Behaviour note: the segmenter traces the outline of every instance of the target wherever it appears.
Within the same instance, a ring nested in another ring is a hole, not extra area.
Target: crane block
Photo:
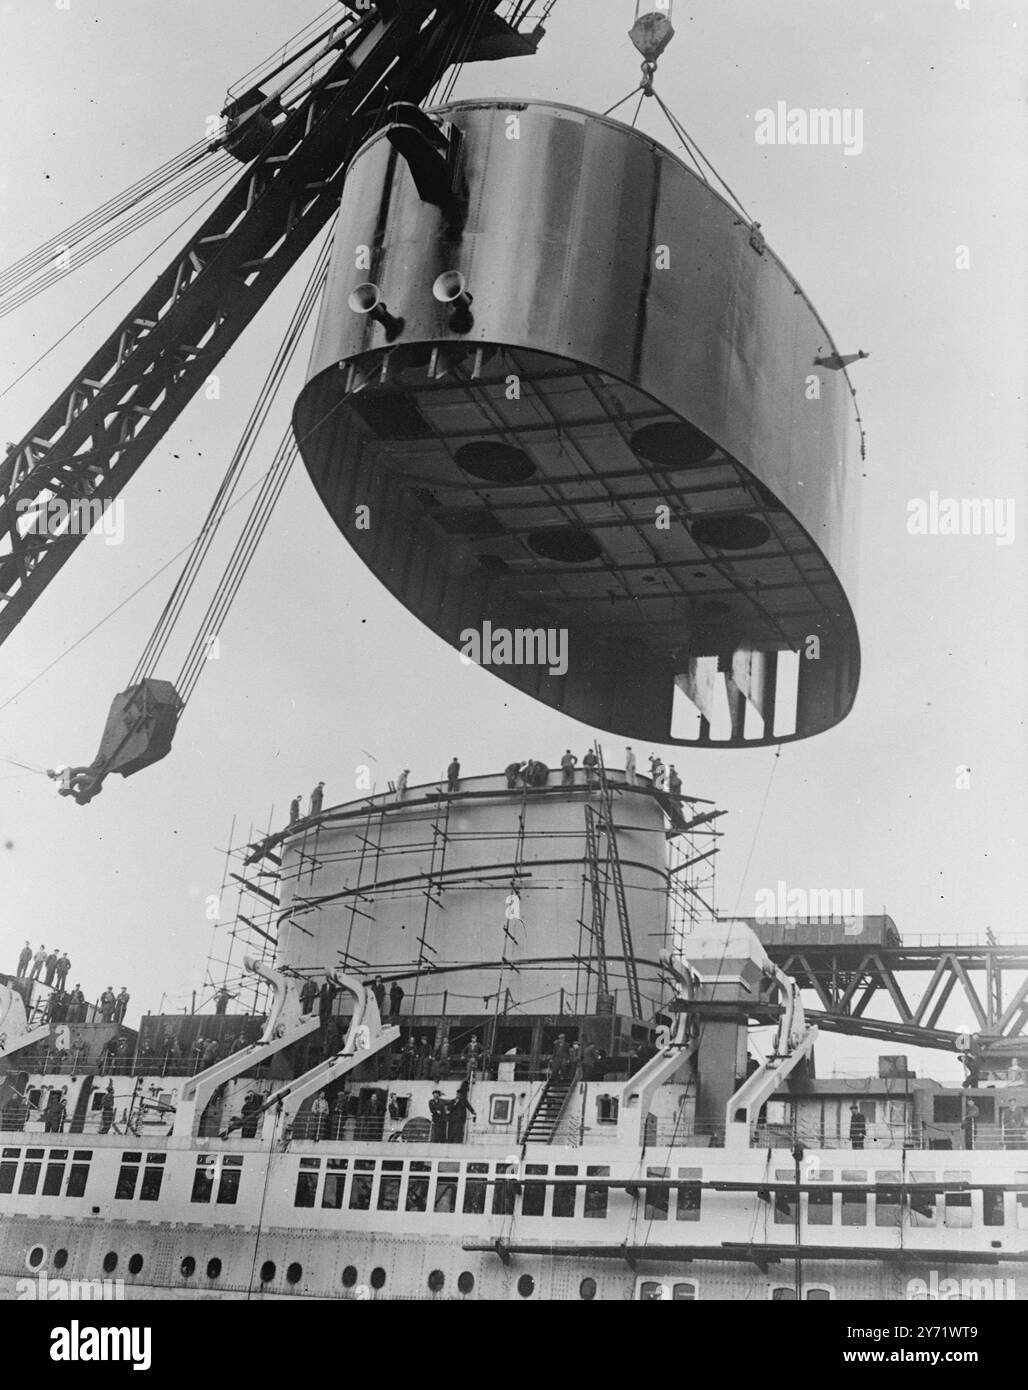
[[[108,715],[98,753],[90,765],[67,768],[47,774],[60,782],[59,794],[73,796],[80,805],[86,804],[101,791],[104,779],[115,771],[125,778],[164,758],[170,750],[182,702],[173,685],[164,680],[145,679],[115,696]]]

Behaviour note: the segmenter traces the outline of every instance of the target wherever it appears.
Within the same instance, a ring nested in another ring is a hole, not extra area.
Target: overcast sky
[[[868,912],[887,908],[905,934],[1025,933],[1025,407],[1025,21],[1017,0],[921,1],[676,0],[677,39],[661,61],[657,86],[809,294],[843,352],[870,351],[851,371],[868,432],[858,607],[864,673],[854,713],[835,731],[782,750],[662,752],[680,767],[688,791],[727,808],[717,896],[723,913],[753,914],[757,893],[784,879],[790,887],[861,888]],[[309,267],[305,259],[222,366],[220,400],[195,400],[126,490],[124,544],[90,537],[0,651],[0,948],[10,969],[25,937],[66,948],[87,994],[127,984],[135,1009],[182,1008],[203,984],[211,931],[204,904],[219,888],[233,817],[237,844],[257,825],[281,824],[291,796],[325,779],[327,804],[350,799],[368,752],[380,786],[408,765],[413,783],[435,778],[456,751],[469,774],[495,770],[530,750],[553,764],[569,742],[580,754],[596,735],[460,661],[383,591],[347,548],[298,465],[167,760],[132,779],[114,778],[88,808],[60,798],[38,768],[93,759],[111,697],[125,685],[169,589],[170,570],[11,704],[9,698],[125,599],[196,534]],[[5,79],[0,91],[0,262],[9,263],[203,135],[230,84],[325,7],[316,3],[239,0],[2,0]],[[603,111],[637,82],[639,60],[626,38],[633,0],[560,0],[539,57],[464,70],[456,95],[538,96]],[[89,311],[183,217],[179,208],[0,322],[0,389]],[[165,264],[158,253],[0,402],[0,441],[19,439]],[[862,112],[864,149],[757,144],[757,113],[778,103]],[[1015,499],[1015,538],[909,535],[908,504],[935,491],[942,498]],[[301,362],[275,413],[260,463],[265,467],[303,378]],[[836,1062],[893,1048],[843,1039],[831,1047]],[[650,102],[641,124],[676,148]],[[970,1025],[970,1011],[954,1003],[943,1022]],[[161,676],[174,676],[190,623]]]

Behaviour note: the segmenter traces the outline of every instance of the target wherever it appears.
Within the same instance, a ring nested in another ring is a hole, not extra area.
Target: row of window
[[[0,1152],[0,1194],[39,1195],[51,1197],[82,1197],[85,1192],[92,1152],[83,1150],[29,1148],[23,1152],[18,1148],[5,1147]]]
[[[832,1225],[838,1219],[843,1226],[866,1226],[872,1222],[879,1227],[901,1226],[905,1202],[910,1225],[916,1228],[939,1226],[940,1212],[943,1225],[950,1228],[969,1228],[979,1223],[987,1227],[999,1227],[1009,1224],[1023,1230],[1028,1229],[1028,1192],[1008,1193],[999,1187],[989,1187],[973,1192],[932,1193],[902,1192],[899,1185],[904,1179],[899,1171],[878,1171],[872,1179],[882,1185],[896,1183],[896,1188],[875,1194],[857,1191],[807,1192],[805,1218],[808,1225]],[[775,1224],[791,1224],[795,1218],[793,1193],[776,1193],[774,1204]],[[910,1170],[905,1180],[912,1183],[934,1184],[940,1180],[937,1173]],[[971,1180],[969,1171],[951,1171],[942,1173],[942,1183],[965,1183]],[[840,1175],[841,1182],[867,1182],[867,1173],[861,1170],[843,1170]],[[792,1182],[794,1174],[790,1169],[777,1169],[775,1175],[776,1182]],[[832,1171],[820,1170],[810,1181],[834,1182]],[[1017,1173],[1015,1179],[1028,1185],[1028,1173]]]
[[[450,1213],[509,1215],[519,1210],[524,1217],[603,1218],[607,1215],[609,1188],[588,1180],[610,1178],[609,1165],[554,1165],[551,1175],[565,1182],[549,1183],[550,1165],[527,1163],[521,1171],[513,1163],[356,1159],[301,1158],[294,1196],[294,1207],[307,1208]],[[646,1187],[646,1208],[649,1219],[667,1218],[672,1211],[679,1221],[696,1221],[701,1213],[700,1169],[649,1168],[647,1177],[678,1178],[678,1187]]]
[[[84,1197],[93,1151],[32,1148],[23,1150],[6,1146],[0,1152],[0,1194]],[[190,1198],[190,1202],[233,1205],[237,1202],[243,1159],[241,1155],[202,1155],[197,1158]],[[158,1152],[128,1151],[122,1157],[115,1188],[115,1200],[155,1202],[160,1198],[168,1155]]]

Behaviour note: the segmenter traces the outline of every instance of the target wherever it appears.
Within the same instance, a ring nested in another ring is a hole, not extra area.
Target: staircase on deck
[[[550,1079],[544,1088],[521,1139],[522,1143],[552,1144],[574,1084],[574,1080],[560,1080]]]

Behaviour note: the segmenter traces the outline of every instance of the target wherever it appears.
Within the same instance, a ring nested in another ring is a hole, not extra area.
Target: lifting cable
[[[202,169],[193,171],[175,187],[170,187],[146,206],[139,207],[130,217],[119,225],[105,227],[93,242],[87,242],[66,261],[63,251],[51,259],[42,272],[36,272],[36,278],[29,278],[0,299],[0,319],[12,313],[53,285],[65,279],[72,266],[78,270],[148,223],[231,170],[236,171],[239,167],[233,156],[223,153]]]
[[[332,239],[329,234],[325,239],[257,399],[208,514],[128,684],[133,685],[151,676],[164,652],[239,483],[274,400],[292,362],[326,280]],[[225,620],[283,488],[297,449],[289,426],[262,481],[225,570],[187,652],[176,686],[184,709],[210,651],[210,642]]]
[[[329,16],[339,14],[335,4],[328,7],[299,30],[279,48],[275,49],[275,55],[257,64],[232,83],[227,90],[230,96],[243,88],[249,90],[276,75],[299,58],[338,25],[328,23]],[[316,27],[319,32],[300,49],[285,57],[289,49]]]
[[[183,219],[155,246],[143,255],[135,265],[73,324],[32,362],[0,389],[0,397],[6,395],[37,367],[102,305],[142,268],[145,263],[181,232],[187,225],[208,203],[221,196],[235,176],[235,170],[227,170],[224,177],[214,190],[195,208],[191,209]]]
[[[176,154],[0,272],[0,317],[6,316],[67,275],[72,259],[76,270],[229,169],[238,169],[238,162],[217,143],[203,138]],[[300,30],[276,52],[279,56],[255,67],[250,73],[263,73],[262,80],[283,71],[320,42],[348,26],[336,23],[324,29],[325,18],[337,12],[332,6]],[[285,59],[288,49],[313,28],[319,30],[312,39]],[[196,168],[212,154],[217,156],[203,169]],[[241,86],[251,74],[246,74],[229,92]],[[114,225],[131,213],[129,219],[118,227]]]
[[[149,174],[142,177],[100,206],[0,272],[0,294],[4,294],[53,260],[64,250],[68,250],[100,227],[109,223],[146,199],[203,157],[208,147],[207,140],[200,140],[170,159]]]
[[[4,296],[98,230],[104,228],[160,191],[216,148],[207,138],[197,141],[138,179],[92,211],[68,226],[0,272],[0,297]],[[301,56],[295,51],[288,61],[269,68],[275,58],[257,65],[229,88],[230,93],[243,85],[253,73],[263,73],[266,77],[277,73]],[[335,7],[331,6],[306,25],[275,53],[282,55],[310,29],[322,26],[329,15],[336,13]],[[320,32],[307,47],[311,47],[324,36]]]

